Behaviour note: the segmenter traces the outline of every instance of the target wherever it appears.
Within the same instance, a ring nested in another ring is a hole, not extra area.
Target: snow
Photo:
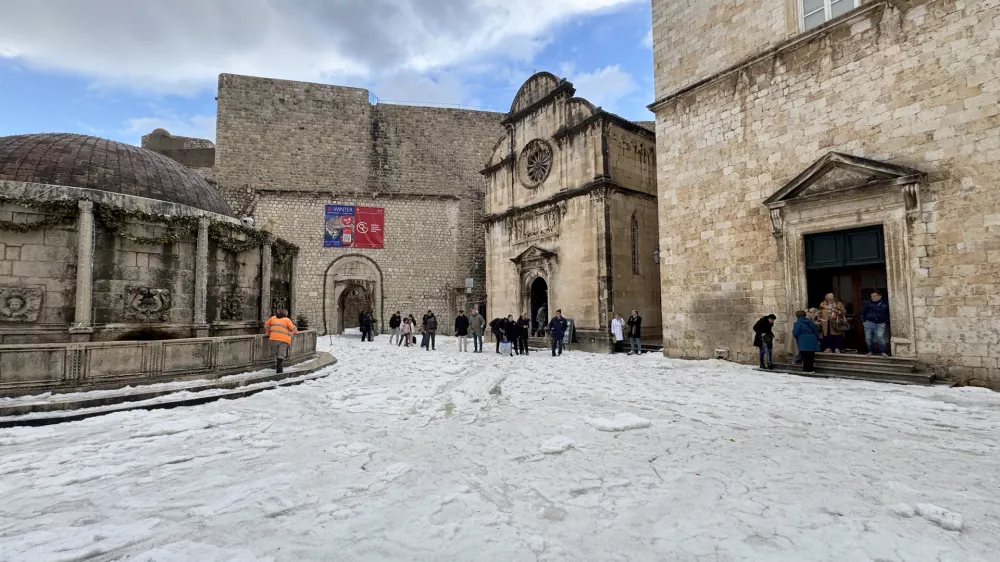
[[[366,344],[356,338],[321,339],[340,362],[318,373],[330,376],[244,398],[176,409],[126,411],[54,426],[0,429],[0,561],[136,560],[141,562],[332,560],[368,561],[745,560],[792,561],[889,560],[995,561],[1000,545],[1000,400],[987,389],[910,387],[777,375],[719,361],[687,362],[650,355],[639,357],[539,353],[526,358],[457,353],[453,342],[439,337],[437,352],[389,346],[385,336]]]

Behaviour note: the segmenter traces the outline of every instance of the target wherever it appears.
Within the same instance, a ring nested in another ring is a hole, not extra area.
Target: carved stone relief
[[[511,222],[510,229],[511,241],[515,243],[521,242],[525,240],[537,237],[558,235],[562,213],[559,208],[553,208],[543,212],[524,215],[513,218]]]
[[[553,150],[547,141],[536,139],[529,142],[522,151],[519,162],[521,180],[523,185],[530,188],[536,187],[547,179],[551,170],[553,161]]]
[[[240,321],[244,320],[244,306],[248,296],[243,291],[235,291],[235,292],[223,294],[220,300],[220,315],[222,320],[233,321]]]
[[[44,291],[41,287],[0,287],[0,322],[37,322],[42,306]]]
[[[144,322],[166,322],[170,320],[169,315],[171,301],[170,290],[145,287],[127,287],[123,319]]]
[[[285,297],[281,296],[277,296],[272,298],[271,307],[271,313],[273,314],[280,310],[288,310],[287,301]]]

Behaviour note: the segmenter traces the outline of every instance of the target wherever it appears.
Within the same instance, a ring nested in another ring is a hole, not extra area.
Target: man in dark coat
[[[438,322],[436,317],[432,311],[428,310],[428,313],[425,317],[424,326],[424,330],[427,337],[427,344],[424,349],[431,350],[435,350],[435,337],[438,326]]]
[[[396,311],[390,318],[389,326],[391,334],[390,344],[396,343],[397,337],[401,343],[400,331],[400,327],[402,323],[402,319],[399,311]]]
[[[864,303],[860,314],[864,329],[865,338],[868,350],[867,355],[872,355],[875,350],[873,344],[877,344],[883,358],[887,356],[887,351],[885,338],[886,328],[889,318],[889,308],[879,291],[872,291],[871,300]]]
[[[469,318],[465,314],[464,310],[461,310],[455,320],[455,326],[454,324],[455,333],[458,343],[458,352],[467,352],[467,340],[470,324]]]
[[[362,341],[372,341],[371,332],[371,325],[372,319],[370,315],[366,312],[362,312],[359,316],[360,329],[362,337]]]
[[[512,315],[509,315],[504,321],[502,328],[505,340],[511,343],[511,355],[513,356],[515,353],[520,354],[517,343],[519,328],[517,323]]]
[[[528,355],[528,339],[531,326],[531,321],[525,312],[517,321],[517,331],[516,344],[519,349],[519,353],[523,355]]]
[[[568,321],[562,316],[561,309],[557,309],[554,316],[551,320],[548,327],[552,338],[552,354],[553,356],[559,355],[563,352],[563,339],[568,328]]]
[[[504,319],[497,317],[492,320],[489,325],[492,334],[496,342],[496,353],[500,354],[500,344],[504,337],[503,328],[505,323]]]
[[[629,355],[642,353],[641,348],[641,325],[642,319],[637,310],[633,310],[632,313],[627,322],[629,335],[630,347]]]
[[[753,327],[754,335],[753,345],[760,348],[760,369],[774,369],[772,354],[773,352],[773,344],[774,336],[772,330],[776,317],[773,313],[758,320]]]

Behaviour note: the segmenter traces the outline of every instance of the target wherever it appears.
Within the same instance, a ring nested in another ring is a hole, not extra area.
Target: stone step
[[[934,375],[925,373],[901,373],[874,368],[854,369],[843,367],[836,367],[822,366],[817,363],[816,368],[816,373],[812,376],[840,378],[899,384],[906,384],[928,386],[934,384]],[[773,372],[781,372],[800,375],[804,374],[801,365],[796,365],[784,363],[775,363],[776,368]]]
[[[869,356],[864,354],[846,353],[837,354],[821,352],[816,354],[816,361],[823,359],[849,361],[861,363],[868,363],[882,365],[886,364],[901,365],[909,365],[913,366],[918,364],[917,360],[912,358],[890,357],[883,357],[875,355]]]
[[[916,372],[917,364],[895,363],[887,362],[883,363],[879,363],[867,361],[857,361],[846,358],[834,358],[827,356],[817,356],[815,365],[819,368],[844,369],[862,372],[872,370],[902,374],[908,374]]]

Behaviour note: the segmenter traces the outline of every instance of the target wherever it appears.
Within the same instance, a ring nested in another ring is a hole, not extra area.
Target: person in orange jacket
[[[275,315],[270,318],[266,321],[264,326],[269,339],[270,345],[274,353],[276,360],[276,373],[283,373],[283,361],[287,359],[292,341],[292,336],[299,333],[294,324],[291,320],[287,318],[287,311],[283,310],[278,310]]]

